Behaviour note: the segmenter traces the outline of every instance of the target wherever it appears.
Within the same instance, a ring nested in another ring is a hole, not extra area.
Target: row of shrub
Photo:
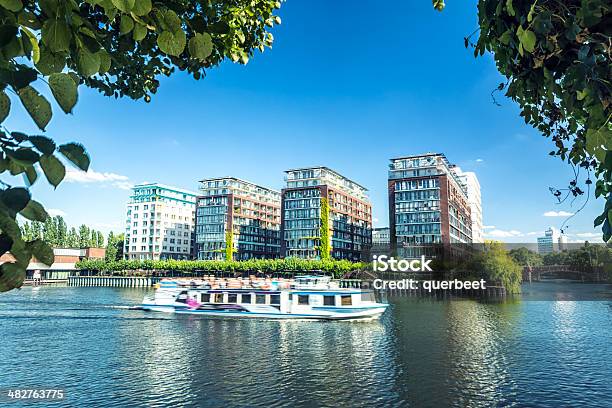
[[[96,260],[80,260],[76,265],[77,269],[98,272],[152,271],[201,272],[254,272],[271,273],[320,271],[331,273],[338,278],[348,272],[359,270],[364,268],[369,264],[360,262],[352,262],[345,260],[308,260],[296,258],[286,258],[284,259],[253,259],[244,261],[188,260],[125,260],[114,261]]]

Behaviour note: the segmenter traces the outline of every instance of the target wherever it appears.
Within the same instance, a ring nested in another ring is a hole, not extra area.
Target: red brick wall
[[[450,243],[449,218],[449,198],[448,183],[449,183],[447,174],[438,176],[439,180],[440,192],[440,201],[441,223],[441,229],[442,241],[444,245]]]
[[[106,249],[104,248],[86,248],[85,256],[86,258],[97,259],[102,259],[105,257],[105,253]],[[61,262],[57,259],[61,257],[56,257],[56,262]],[[75,261],[65,261],[68,262],[77,262]],[[74,258],[72,257],[65,257],[68,258]]]

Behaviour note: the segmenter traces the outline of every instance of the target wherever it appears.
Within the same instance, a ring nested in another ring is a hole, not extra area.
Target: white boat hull
[[[378,319],[385,311],[388,305],[381,305],[378,307],[369,307],[358,311],[344,312],[340,310],[335,312],[294,313],[270,312],[260,311],[262,312],[244,311],[210,310],[192,309],[183,307],[179,307],[160,305],[149,305],[143,304],[141,307],[142,310],[158,312],[171,313],[183,315],[198,315],[204,317],[229,318],[267,319],[304,320],[371,320]]]

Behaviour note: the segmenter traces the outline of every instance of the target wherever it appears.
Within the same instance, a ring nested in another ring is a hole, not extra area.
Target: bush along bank
[[[253,259],[244,261],[188,260],[122,260],[118,261],[90,260],[79,261],[76,265],[76,269],[98,273],[111,273],[115,275],[129,275],[135,272],[171,271],[188,274],[225,272],[232,273],[264,273],[268,274],[281,273],[306,273],[314,271],[319,271],[331,274],[336,278],[341,278],[346,273],[364,269],[371,264],[359,262],[352,262],[344,260],[309,260],[293,258],[283,259]]]

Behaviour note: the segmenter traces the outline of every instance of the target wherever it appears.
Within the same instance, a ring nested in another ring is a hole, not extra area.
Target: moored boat
[[[152,297],[145,297],[141,309],[145,310],[181,314],[189,314],[215,317],[319,320],[366,320],[379,318],[389,305],[377,301],[373,292],[361,289],[347,289],[341,288],[327,276],[301,276],[293,280],[252,280],[236,283],[201,280],[200,281],[162,280]]]

